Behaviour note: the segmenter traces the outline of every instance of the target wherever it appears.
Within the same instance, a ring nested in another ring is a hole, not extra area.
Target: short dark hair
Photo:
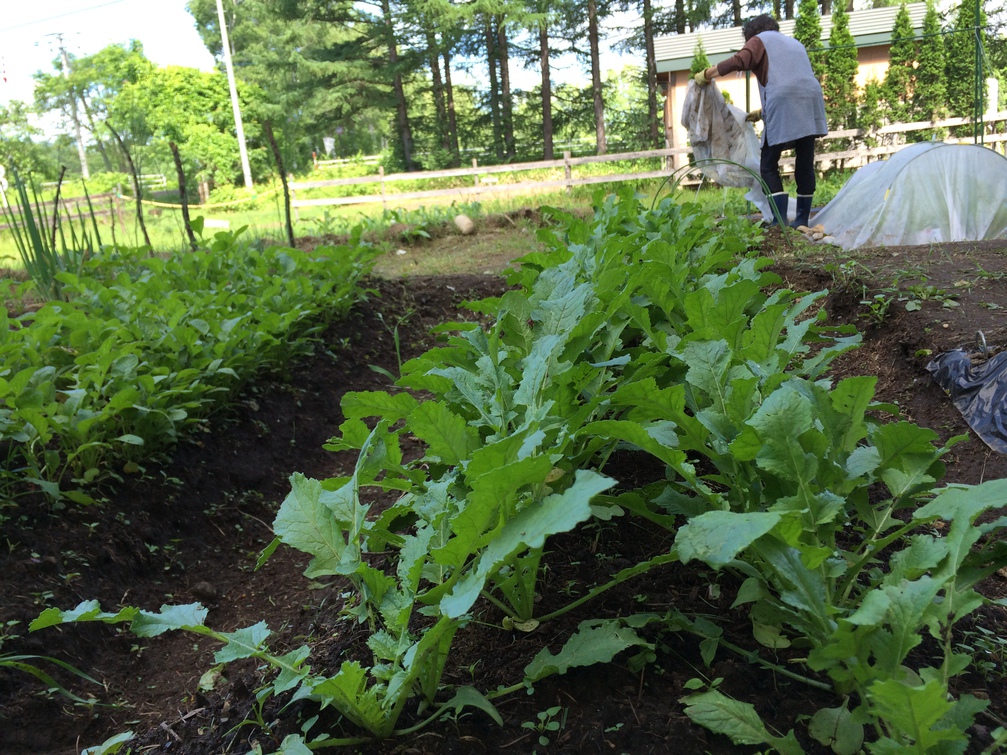
[[[775,18],[767,14],[762,14],[747,21],[742,28],[744,38],[746,42],[758,34],[767,31],[779,31],[779,25]]]

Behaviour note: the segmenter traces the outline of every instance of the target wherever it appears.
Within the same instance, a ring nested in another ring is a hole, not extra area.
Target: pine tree
[[[985,33],[986,17],[980,0],[964,0],[959,7],[953,32],[946,41],[946,73],[947,99],[952,116],[967,117],[972,116],[975,103],[976,47],[978,30],[979,42],[985,46]],[[977,31],[976,24],[976,5],[979,1],[979,22]]]
[[[701,37],[697,39],[693,54],[692,62],[690,66],[690,74],[693,75],[710,67],[710,62],[703,45]]]
[[[871,79],[865,85],[862,98],[862,102],[857,119],[857,127],[871,132],[884,124],[883,102],[883,95],[884,89],[883,84],[875,79]],[[877,137],[867,136],[864,141],[867,147],[878,147]]]
[[[915,82],[914,64],[917,59],[916,43],[906,3],[903,2],[895,19],[889,56],[889,65],[884,82],[884,99],[888,107],[891,122],[905,122],[910,120]]]
[[[840,129],[852,127],[856,116],[856,84],[855,80],[859,66],[855,41],[849,30],[849,17],[843,0],[834,6],[823,80],[827,119],[830,129]]]
[[[945,118],[948,113],[947,103],[945,39],[941,32],[940,21],[935,0],[929,0],[923,24],[923,40],[920,46],[915,88],[913,100],[913,119],[935,121]],[[923,138],[930,138],[934,134],[926,133]]]
[[[818,0],[800,0],[797,13],[794,34],[795,38],[803,44],[807,50],[815,77],[821,80],[825,72],[825,59],[821,41],[821,25]]]

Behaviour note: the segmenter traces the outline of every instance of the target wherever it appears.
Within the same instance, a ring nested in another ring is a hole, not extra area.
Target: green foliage
[[[42,131],[29,121],[29,110],[25,103],[18,100],[13,100],[4,105],[0,105],[0,164],[7,170],[15,169],[26,175],[35,174],[55,177],[58,173],[53,157],[36,140]]]
[[[978,0],[961,0],[952,30],[945,40],[946,56],[946,73],[947,103],[952,116],[971,117],[976,104],[976,45],[986,46],[986,35],[985,28],[987,20],[983,3]],[[978,6],[978,26],[977,23],[977,4]]]
[[[829,47],[825,55],[825,66],[822,84],[825,97],[826,110],[829,127],[833,129],[841,129],[853,127],[857,114],[856,109],[857,93],[855,80],[859,67],[855,41],[849,30],[849,16],[842,1],[833,6],[832,23],[829,39]]]
[[[690,66],[690,74],[693,75],[710,67],[710,62],[702,43],[701,39],[698,37]]]
[[[46,300],[55,300],[63,298],[63,285],[58,274],[68,271],[79,273],[85,261],[101,243],[96,226],[94,238],[82,217],[78,229],[70,218],[65,224],[60,213],[51,220],[45,216],[38,194],[33,191],[33,198],[29,199],[28,190],[16,169],[12,174],[16,199],[16,208],[4,203],[3,213],[8,223],[22,261],[39,296]]]
[[[396,728],[407,705],[433,711],[427,721],[469,705],[495,715],[490,698],[530,687],[542,679],[637,649],[640,663],[656,646],[641,628],[696,634],[705,664],[726,648],[792,679],[826,686],[732,644],[710,617],[635,615],[603,621],[586,620],[558,651],[542,649],[513,686],[484,693],[471,687],[448,691],[442,682],[454,639],[474,619],[526,632],[659,565],[697,560],[742,579],[733,608],[749,612],[754,642],[773,650],[794,646],[807,668],[828,678],[838,699],[809,718],[809,735],[837,752],[963,751],[969,726],[986,702],[951,694],[952,680],[971,663],[952,630],[984,602],[975,585],[1007,563],[1001,534],[1007,519],[988,516],[1007,501],[1007,480],[940,488],[946,451],[936,433],[892,416],[896,408],[874,401],[875,378],[853,377],[834,382],[825,377],[834,359],[857,346],[859,335],[826,325],[822,292],[801,295],[781,288],[767,260],[746,256],[757,230],[730,217],[717,223],[693,206],[663,201],[649,211],[629,195],[600,201],[590,221],[549,209],[556,224],[539,232],[546,251],[524,256],[505,295],[469,305],[482,319],[443,325],[444,343],[403,365],[398,390],[349,393],[341,400],[345,420],[326,448],[358,453],[352,474],[322,481],[295,474],[273,526],[278,540],[310,556],[306,577],[339,579],[345,588],[344,619],[368,630],[370,658],[344,662],[332,677],[312,674],[307,646],[278,657],[265,647],[270,632],[262,623],[230,634],[207,629],[200,606],[165,607],[157,615],[132,608],[105,614],[93,603],[43,613],[31,628],[73,621],[127,622],[143,637],[179,628],[219,640],[218,663],[253,657],[277,671],[268,691],[333,707],[350,723],[375,739],[416,730]],[[675,532],[674,548],[631,566],[549,615],[535,614],[543,556],[551,538],[590,522],[630,515]],[[691,719],[740,743],[799,752],[793,731],[781,736],[766,729],[752,705],[694,681],[682,701]],[[665,478],[638,490],[618,490],[603,471],[617,447],[648,452],[666,466]],[[557,714],[547,711],[531,727],[546,737]],[[418,458],[406,459],[402,439],[421,443]],[[396,502],[378,511],[372,502],[392,491]],[[907,664],[926,637],[930,651]],[[48,374],[32,385],[43,396]],[[377,552],[387,559],[382,570],[372,564]]]
[[[892,42],[889,54],[889,65],[884,82],[884,97],[890,113],[891,120],[895,122],[907,122],[912,114],[912,104],[915,98],[915,73],[914,68],[918,55],[917,47],[906,3],[903,2],[896,17],[892,33]]]
[[[167,142],[172,141],[178,145],[188,174],[194,180],[232,180],[241,175],[238,146],[234,130],[234,119],[226,77],[221,72],[202,72],[190,67],[152,68],[134,82],[126,84],[110,106],[112,121],[124,128],[134,141],[143,143],[152,138],[152,145],[163,151],[167,151]],[[238,89],[240,107],[246,122],[246,136],[251,141],[259,138],[255,121],[261,111],[261,91],[253,85],[240,85]],[[253,143],[248,154],[256,175],[261,176],[271,172],[267,148]]]
[[[166,259],[145,256],[145,250],[104,248],[82,266],[80,275],[62,271],[54,276],[66,301],[50,303],[28,317],[5,321],[0,333],[0,439],[12,455],[0,483],[31,481],[56,499],[89,500],[80,487],[115,474],[112,468],[136,470],[137,462],[175,443],[262,367],[278,367],[310,347],[310,338],[321,317],[342,311],[359,295],[355,283],[368,267],[372,252],[335,247],[311,258],[297,251],[275,248],[253,254],[231,234],[220,233],[205,243],[208,253],[182,255]]]
[[[923,43],[919,45],[918,64],[915,72],[916,80],[913,103],[913,111],[917,119],[935,121],[945,118],[949,112],[947,100],[945,39],[941,32],[940,20],[936,4],[931,0],[928,4],[923,24]],[[932,137],[943,138],[943,135],[924,132],[921,136],[928,139]]]
[[[325,7],[310,2],[272,2],[268,0],[245,0],[239,5],[224,5],[238,78],[263,92],[261,111],[287,139],[282,148],[285,165],[296,170],[309,167],[313,150],[321,153],[322,136],[329,136],[335,139],[335,157],[345,157],[356,153],[375,154],[381,151],[381,139],[392,135],[388,113],[391,109],[386,72],[374,63],[369,28],[348,3],[327,3]],[[221,53],[221,39],[215,0],[192,0],[186,5],[207,48],[219,57]]]
[[[814,75],[821,81],[826,73],[826,55],[821,42],[821,25],[819,5],[817,0],[800,0],[798,4],[794,34],[795,38],[804,45],[808,53]]]
[[[857,126],[868,131],[872,131],[884,125],[883,108],[883,100],[884,92],[883,85],[873,78],[866,82],[862,95],[862,99],[858,114]],[[869,147],[878,146],[878,138],[873,136],[867,136],[864,141],[865,145]]]

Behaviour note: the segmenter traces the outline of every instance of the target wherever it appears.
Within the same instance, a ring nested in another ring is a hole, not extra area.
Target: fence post
[[[474,187],[478,190],[480,183],[478,174],[474,174]],[[477,170],[478,166],[478,162],[476,157],[472,157],[472,168]]]
[[[385,174],[383,165],[379,165],[380,191],[381,199],[382,203],[383,211],[387,211],[387,204],[385,192],[385,185],[384,176]]]
[[[572,177],[572,167],[570,163],[571,157],[571,151],[564,151],[564,177],[566,182],[566,190],[568,194],[572,194],[572,187],[571,183]]]

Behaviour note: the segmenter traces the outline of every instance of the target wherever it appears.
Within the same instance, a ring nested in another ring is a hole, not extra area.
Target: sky
[[[0,80],[0,103],[18,99],[31,103],[33,99],[33,75],[36,71],[55,72],[51,62],[59,55],[56,34],[62,34],[68,53],[79,56],[93,54],[112,43],[125,43],[134,38],[142,42],[147,57],[160,66],[183,65],[211,71],[215,62],[203,44],[196,30],[193,18],[185,11],[186,0],[47,0],[43,2],[24,2],[20,0],[0,0],[0,55],[3,71]]]

